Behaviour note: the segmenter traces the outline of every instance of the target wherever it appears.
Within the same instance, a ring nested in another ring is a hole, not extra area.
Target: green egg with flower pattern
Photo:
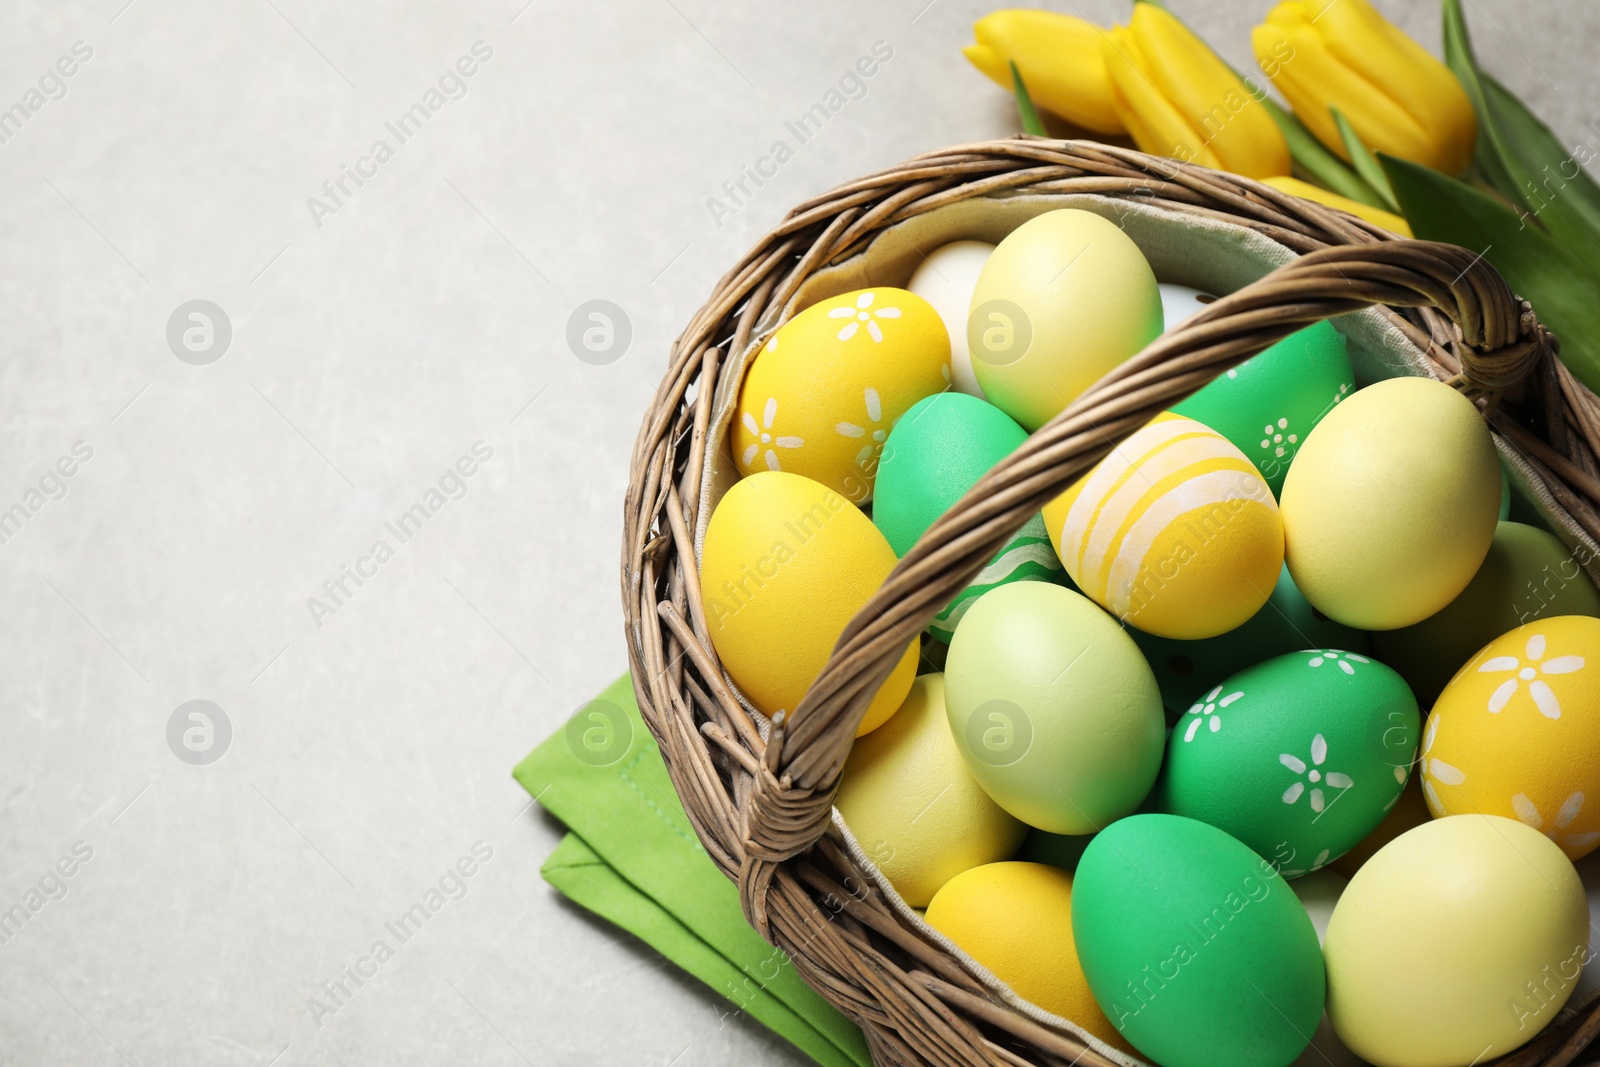
[[[1222,375],[1172,409],[1174,413],[1190,418],[1223,435],[1250,458],[1277,497],[1300,444],[1325,414],[1354,389],[1354,374],[1342,335],[1325,320],[1298,331]]]
[[[1160,810],[1209,823],[1239,839],[1292,878],[1321,868],[1363,840],[1397,801],[1408,777],[1419,739],[1419,709],[1410,689],[1395,671],[1363,654],[1316,648],[1282,655],[1238,672],[1204,694],[1179,719],[1171,733],[1155,801]]]

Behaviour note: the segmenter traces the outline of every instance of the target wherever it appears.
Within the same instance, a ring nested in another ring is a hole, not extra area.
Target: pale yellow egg
[[[1089,211],[1061,208],[1036,216],[1007,235],[990,255],[978,277],[967,320],[968,344],[974,374],[986,397],[1030,432],[1045,424],[1096,381],[1161,334],[1164,315],[1156,278],[1138,246],[1114,223]]]
[[[940,887],[963,870],[1009,858],[1021,844],[1027,828],[995,803],[967,771],[947,722],[944,675],[930,674],[917,677],[904,703],[882,727],[857,740],[848,758],[835,803],[862,848],[911,907],[926,907]]]
[[[1353,393],[1327,413],[1304,440],[1286,477],[1281,497],[1287,564],[1294,582],[1313,606],[1336,621],[1362,630],[1390,630],[1414,624],[1444,608],[1465,589],[1485,559],[1494,537],[1500,501],[1500,468],[1488,428],[1475,405],[1449,386],[1428,378],[1404,377],[1381,381]]]
[[[760,472],[733,485],[715,507],[705,534],[700,563],[700,587],[707,628],[722,665],[758,711],[770,716],[781,710],[793,713],[849,621],[884,581],[897,561],[891,547],[867,517],[840,494],[808,478],[784,472]],[[908,692],[916,669],[919,640],[912,636],[898,664],[870,703],[858,732],[869,732],[890,716]]]
[[[950,340],[940,315],[925,299],[903,289],[880,287],[852,291],[808,307],[778,329],[751,361],[742,384],[731,433],[732,455],[741,474],[780,470],[810,477],[858,504],[871,498],[879,459],[891,428],[915,402],[950,388]]]
[[[1329,1016],[1337,1034],[1353,1052],[1378,1067],[1458,1067],[1489,1062],[1529,1041],[1558,1014],[1572,993],[1589,951],[1589,915],[1583,886],[1569,859],[1548,838],[1519,822],[1490,815],[1462,815],[1438,819],[1408,831],[1377,852],[1352,878],[1335,905],[1324,943]]]

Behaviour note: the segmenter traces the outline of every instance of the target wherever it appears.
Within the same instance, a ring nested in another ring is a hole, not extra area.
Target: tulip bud
[[[1264,183],[1280,191],[1344,211],[1397,234],[1409,238],[1413,236],[1413,232],[1407,220],[1400,216],[1379,208],[1375,208],[1292,177],[1281,176],[1263,179]]]
[[[1252,33],[1252,45],[1262,67],[1304,123],[1325,146],[1347,161],[1349,157],[1331,110],[1342,112],[1364,146],[1456,176],[1466,169],[1473,157],[1477,132],[1476,117],[1468,97],[1452,71],[1385,19],[1365,0],[1283,0]]]
[[[1116,110],[1141,150],[1257,178],[1290,173],[1291,161],[1287,144],[1275,121],[1257,97],[1224,62],[1172,15],[1152,3],[1137,3],[1127,27],[1118,27],[1102,40],[1101,53],[1110,76]]]
[[[977,44],[966,46],[963,51],[976,68],[1009,91],[1014,88],[1009,63],[1014,61],[1035,104],[1086,130],[1104,134],[1120,134],[1126,132],[1111,102],[1111,92],[1099,44],[1105,30],[1082,19],[1047,11],[1017,9],[996,11],[973,25]]]

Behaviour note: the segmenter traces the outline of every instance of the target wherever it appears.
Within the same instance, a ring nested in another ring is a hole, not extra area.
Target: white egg
[[[960,240],[940,247],[927,256],[915,271],[906,288],[928,301],[940,315],[950,336],[952,385],[957,390],[984,399],[985,395],[972,370],[967,338],[967,319],[972,296],[979,274],[994,248],[991,244],[973,240]]]
[[[1188,286],[1162,282],[1158,286],[1164,317],[1164,332],[1169,332],[1218,298],[1214,295]]]

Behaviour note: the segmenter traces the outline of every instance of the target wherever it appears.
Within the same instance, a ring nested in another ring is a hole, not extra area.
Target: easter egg
[[[1165,726],[1156,682],[1137,647],[1116,622],[1085,598],[1061,586],[1042,582],[1017,582],[999,586],[980,597],[966,612],[951,642],[946,663],[950,728],[973,776],[1000,805],[1027,824],[1057,834],[1088,834],[1134,810],[1148,793],[1160,766]]]
[[[1155,277],[1139,248],[1117,225],[1093,213],[1076,209],[1058,209],[1036,216],[1005,237],[987,259],[973,291],[966,328],[974,373],[987,398],[1031,432],[1045,424],[1097,380],[1139,351],[1162,332],[1162,308]]]
[[[1083,592],[1120,619],[1148,633],[1184,641],[1211,637],[1242,625],[1264,605],[1276,585],[1283,562],[1283,530],[1273,493],[1248,459],[1220,434],[1192,420],[1164,414],[1134,433],[1042,511],[1048,533],[1069,575]]]
[[[1369,635],[1331,621],[1316,611],[1294,585],[1286,567],[1281,570],[1268,602],[1243,624],[1221,635],[1196,641],[1178,641],[1133,630],[1129,631],[1153,669],[1167,708],[1180,714],[1205,692],[1236,671],[1281,654],[1309,647],[1341,648],[1360,653],[1368,652]]]
[[[1163,311],[1164,332],[1169,332],[1216,300],[1215,295],[1187,286],[1163,282],[1157,284]]]
[[[1398,800],[1374,830],[1343,855],[1330,862],[1328,869],[1350,878],[1381,848],[1405,832],[1428,821],[1431,817],[1422,790],[1422,774],[1414,772],[1410,775]]]
[[[903,705],[883,726],[855,742],[844,768],[835,805],[861,846],[910,907],[925,907],[940,887],[964,870],[1010,858],[1022,840],[1027,828],[993,802],[967,771],[948,727],[945,703],[945,678],[937,673],[917,677]]]
[[[980,399],[952,392],[929,396],[912,407],[890,435],[880,462],[872,517],[897,555],[903,556],[937,518],[945,512],[987,472],[1026,440],[1026,433],[1003,412]],[[1001,584],[1019,580],[1061,580],[1066,576],[1046,534],[1042,517],[1036,514],[929,626],[930,634],[947,643],[961,617],[979,595]]]
[[[967,342],[967,319],[978,277],[995,246],[975,240],[960,240],[937,248],[925,257],[910,279],[907,289],[925,299],[938,313],[945,325],[950,340],[952,387],[961,392],[981,398],[985,395],[974,374]]]
[[[1349,881],[1330,919],[1324,946],[1330,1020],[1341,1039],[1361,1058],[1380,1067],[1456,1067],[1489,1062],[1532,1039],[1559,1012],[1571,993],[1589,950],[1589,916],[1582,882],[1560,849],[1536,831],[1513,820],[1491,815],[1447,817],[1418,826],[1386,845]],[[1081,908],[1081,875],[1075,904]]]
[[[1108,825],[1088,846],[1073,879],[1072,924],[1080,962],[1098,1004],[1125,1038],[1150,1060],[1166,1067],[1285,1067],[1304,1050],[1323,1010],[1325,988],[1321,954],[1314,925],[1281,875],[1247,847],[1212,826],[1172,815],[1141,814]]]
[[[792,713],[826,661],[847,623],[884,581],[896,562],[894,553],[872,522],[843,496],[813,480],[786,472],[761,472],[735,483],[716,505],[706,529],[700,563],[700,586],[707,628],[722,666],[758,711],[770,716],[783,709]],[[859,730],[864,733],[882,723],[904,699],[916,672],[918,641],[913,638],[893,672],[873,697]]]
[[[1600,843],[1600,619],[1584,616],[1558,616],[1522,626],[1495,639],[1473,656],[1447,685],[1436,702],[1424,734],[1421,763],[1424,796],[1434,817],[1479,812],[1513,818],[1548,836],[1573,860],[1585,856]]]
[[[1288,471],[1301,443],[1322,418],[1354,388],[1354,374],[1342,335],[1326,320],[1297,331],[1222,375],[1171,409],[1207,426],[1230,440],[1253,462],[1275,494],[1280,493]]]
[[[1207,693],[1179,719],[1168,742],[1165,769],[1156,797],[1163,810],[1216,825],[1276,864],[1290,878],[1317,870],[1358,843],[1379,824],[1401,793],[1417,748],[1419,725],[1417,704],[1402,679],[1394,671],[1364,656],[1336,650],[1309,650],[1283,655],[1237,673]]]
[[[1414,625],[1373,635],[1376,655],[1404,676],[1423,706],[1431,705],[1455,672],[1483,645],[1517,626],[1540,618],[1564,615],[1600,615],[1600,597],[1572,553],[1552,534],[1528,525],[1501,520],[1497,525],[1488,554],[1467,587],[1442,610]]]
[[[926,922],[1024,999],[1075,1024],[1105,1042],[1131,1054],[1133,1050],[1111,1024],[1094,999],[1078,960],[1071,923],[1073,881],[1070,875],[1054,867],[1025,862],[1001,862],[972,868],[955,876],[937,892],[927,907]]]
[[[1464,590],[1484,560],[1494,536],[1500,496],[1499,465],[1487,426],[1475,405],[1449,386],[1429,378],[1404,377],[1380,381],[1354,393],[1328,413],[1302,443],[1280,496],[1287,562],[1296,584],[1314,606],[1331,618],[1359,629],[1388,630],[1417,623],[1440,610]]]
[[[949,388],[950,342],[938,313],[921,297],[900,289],[877,287],[850,292],[808,307],[778,329],[749,363],[734,416],[731,444],[734,461],[741,475],[780,470],[810,477],[858,504],[870,500],[880,452],[894,423],[918,400]]]

